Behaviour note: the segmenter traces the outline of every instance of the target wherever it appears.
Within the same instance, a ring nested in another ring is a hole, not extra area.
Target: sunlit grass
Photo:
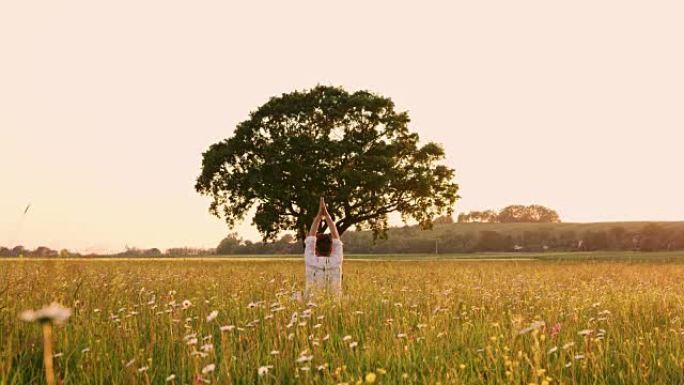
[[[19,313],[57,301],[73,310],[67,324],[54,330],[56,372],[65,384],[158,384],[239,383],[243,384],[346,383],[370,382],[388,384],[530,383],[655,384],[681,383],[684,376],[684,264],[673,263],[561,262],[346,262],[344,273],[344,297],[340,300],[321,298],[301,302],[293,299],[292,293],[303,290],[303,267],[301,261],[176,261],[172,263],[139,260],[127,262],[31,261],[0,262],[0,384],[43,383],[41,331],[37,325],[18,321]]]

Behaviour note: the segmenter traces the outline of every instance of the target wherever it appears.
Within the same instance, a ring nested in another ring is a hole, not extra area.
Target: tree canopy
[[[533,204],[528,206],[520,205],[510,205],[497,212],[493,210],[479,211],[472,211],[468,213],[462,213],[458,215],[458,223],[560,223],[560,216],[556,211],[547,207]]]
[[[250,209],[255,206],[253,221],[265,240],[275,240],[281,231],[294,231],[299,239],[303,238],[318,209],[319,196],[324,196],[340,233],[352,228],[372,230],[374,237],[384,237],[388,228],[388,213],[399,212],[404,220],[413,219],[423,228],[431,228],[433,219],[442,214],[450,215],[457,199],[458,185],[453,181],[454,170],[440,163],[445,157],[443,148],[434,142],[419,146],[419,136],[409,130],[409,113],[396,111],[392,99],[366,91],[348,92],[339,87],[318,86],[310,90],[293,92],[274,97],[249,115],[249,119],[238,124],[232,137],[211,145],[203,155],[202,171],[195,185],[197,192],[211,197],[210,212],[225,219],[230,228],[244,219]]]

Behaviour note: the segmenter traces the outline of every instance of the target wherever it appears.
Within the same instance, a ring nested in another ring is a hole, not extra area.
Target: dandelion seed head
[[[218,315],[218,311],[217,310],[213,310],[206,318],[207,322],[210,322],[216,319]]]
[[[36,310],[26,310],[20,314],[19,319],[28,322],[52,322],[56,324],[63,324],[71,315],[71,310],[62,306],[54,301],[49,306]]]

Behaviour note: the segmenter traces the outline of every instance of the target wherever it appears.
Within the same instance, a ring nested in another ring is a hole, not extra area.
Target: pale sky
[[[334,2],[308,1],[241,2],[183,1],[21,1],[0,1],[0,245],[45,246],[99,252],[122,250],[126,244],[139,247],[215,246],[228,231],[223,221],[207,214],[208,200],[194,192],[194,182],[200,171],[201,153],[211,144],[231,135],[234,126],[271,96],[320,84],[343,86],[350,91],[368,89],[393,98],[399,109],[410,111],[413,128],[423,140],[443,143],[447,153],[447,164],[456,169],[463,199],[457,204],[457,212],[500,207],[513,203],[540,203],[559,210],[563,221],[684,220],[684,184],[682,177],[684,130],[684,4],[680,1],[490,1],[446,2],[356,1]],[[246,238],[259,239],[249,220],[237,230]],[[29,201],[33,205],[26,216],[21,215]]]

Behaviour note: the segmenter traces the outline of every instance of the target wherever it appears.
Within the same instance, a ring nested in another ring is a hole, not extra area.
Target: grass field
[[[315,298],[309,302],[293,299],[292,293],[303,290],[303,267],[301,261],[238,259],[63,261],[7,260],[0,262],[0,385],[44,383],[40,326],[17,320],[19,312],[57,301],[72,309],[71,319],[55,330],[55,366],[63,384],[200,384],[204,383],[275,384],[307,383],[456,384],[504,383],[523,384],[676,384],[684,382],[684,262],[676,254],[625,256],[619,260],[571,255],[556,260],[462,261],[346,261],[343,298]]]

